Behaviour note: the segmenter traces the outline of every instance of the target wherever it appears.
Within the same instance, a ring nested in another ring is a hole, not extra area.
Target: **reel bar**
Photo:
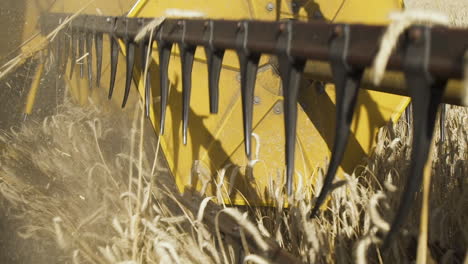
[[[463,75],[463,56],[468,44],[468,35],[466,29],[451,29],[444,27],[431,27],[431,48],[428,70],[434,77],[447,79],[451,78],[460,79]],[[293,32],[297,32],[291,40],[290,56],[323,61],[330,61],[330,49],[328,43],[336,25],[317,21],[306,22],[292,21]],[[237,50],[236,42],[239,32],[240,21],[226,20],[210,20],[190,19],[186,29],[185,38],[185,44],[196,46],[211,46],[217,49],[226,50]],[[386,28],[382,26],[355,24],[349,24],[350,34],[354,36],[349,42],[348,59],[348,64],[358,68],[370,67],[377,52],[380,44],[380,40]],[[153,19],[145,18],[111,17],[104,16],[80,15],[73,20],[70,27],[81,31],[110,34],[109,25],[115,20],[116,27],[113,33],[118,38],[134,38],[141,28],[148,24]],[[251,53],[270,54],[275,54],[276,40],[282,26],[286,21],[279,22],[246,20],[241,23],[248,26],[250,33],[246,41],[246,47]],[[173,43],[180,43],[182,38],[177,29],[181,19],[166,19],[158,28],[164,28],[162,40]],[[59,25],[60,20],[66,18],[67,14],[54,13],[43,16],[41,22],[43,33],[49,32]],[[388,62],[388,69],[402,71],[404,51],[400,48],[396,48]],[[399,40],[397,47],[404,46],[404,35]],[[211,31],[211,38],[204,37]]]

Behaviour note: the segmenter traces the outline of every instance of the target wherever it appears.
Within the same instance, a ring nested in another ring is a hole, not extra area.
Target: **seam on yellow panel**
[[[138,0],[136,4],[132,7],[127,16],[130,17],[135,17],[141,10],[146,4],[149,1],[147,0]]]
[[[233,99],[230,103],[227,108],[228,109],[225,114],[221,117],[221,120],[223,120],[220,125],[215,128],[214,138],[215,140],[210,143],[207,148],[206,151],[201,160],[203,160],[204,161],[210,150],[215,142],[219,137],[219,136],[229,121],[234,111],[233,110],[236,105],[240,103],[240,100],[237,99],[240,97],[240,89],[234,94]],[[233,153],[228,153],[231,154]]]
[[[403,101],[396,107],[396,112],[392,114],[391,119],[393,123],[396,123],[399,119],[411,101],[411,99],[409,98],[405,98],[405,100],[401,100]]]
[[[250,19],[254,19],[255,18],[254,7],[253,9],[253,4],[252,0],[246,0],[247,4],[248,11],[249,13],[249,17]]]

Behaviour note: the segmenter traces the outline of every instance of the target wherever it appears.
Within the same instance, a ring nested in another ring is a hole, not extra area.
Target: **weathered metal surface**
[[[275,54],[276,41],[285,22],[255,21],[203,20],[191,19],[187,26],[184,36],[185,43],[196,46],[210,46],[209,40],[203,37],[212,29],[207,23],[213,23],[213,38],[211,43],[215,48],[236,50],[239,45],[235,42],[239,35],[239,28],[241,24],[248,27],[249,33],[245,40],[245,48],[253,53],[268,54]],[[465,29],[450,29],[443,27],[432,27],[431,32],[431,50],[428,70],[435,78],[461,78],[463,74],[462,67],[462,58],[468,44],[468,35]],[[330,52],[328,42],[333,32],[335,24],[313,21],[307,22],[293,21],[292,26],[294,34],[291,40],[291,56],[326,61],[330,61]],[[350,41],[347,62],[351,65],[359,67],[367,67],[371,65],[380,44],[380,40],[385,30],[384,26],[352,24],[349,29],[353,37]],[[80,31],[92,31],[110,34],[109,25],[113,19],[117,20],[114,35],[120,38],[134,37],[142,27],[152,20],[148,19],[120,17],[90,16],[78,16],[72,26]],[[181,19],[168,19],[160,26],[163,28],[162,39],[172,43],[180,43],[182,36],[178,30]],[[56,27],[61,19],[65,18],[67,14],[50,14],[42,18],[43,31],[47,32]],[[388,70],[401,70],[404,51],[400,48],[395,50],[388,62]],[[399,39],[397,47],[403,45],[405,35]]]

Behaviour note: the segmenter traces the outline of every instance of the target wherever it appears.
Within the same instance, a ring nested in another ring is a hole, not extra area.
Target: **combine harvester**
[[[284,186],[284,197],[294,196],[296,185],[317,174],[318,168],[328,168],[323,187],[317,191],[310,217],[320,217],[335,177],[351,172],[373,149],[378,129],[390,121],[396,122],[411,102],[413,118],[413,139],[410,175],[398,210],[382,248],[388,248],[408,215],[420,187],[439,108],[445,104],[463,105],[462,85],[464,56],[468,46],[468,31],[437,26],[412,26],[402,34],[388,61],[387,71],[380,85],[372,83],[371,68],[385,31],[389,12],[403,9],[403,4],[397,0],[373,1],[362,0],[344,1],[274,1],[270,0],[248,1],[217,0],[213,1],[153,0],[125,1],[121,5],[128,10],[120,10],[116,1],[95,0],[82,13],[74,13],[85,5],[85,1],[43,1],[42,6],[50,6],[40,17],[38,24],[43,35],[52,39],[48,51],[55,59],[59,78],[68,82],[73,95],[91,94],[108,88],[108,96],[125,108],[133,81],[145,105],[145,111],[160,138],[162,150],[181,193],[216,195],[217,170],[226,169],[225,185],[228,190],[223,198],[226,204],[264,206],[274,205],[274,197],[267,196],[273,185]],[[272,241],[268,240],[273,251],[260,253],[279,263],[296,260]],[[239,240],[241,236],[231,227],[236,224],[227,219],[220,230]],[[199,201],[187,199],[188,207],[197,212]],[[213,220],[207,214],[204,221],[210,224]],[[36,26],[30,23],[26,33]]]

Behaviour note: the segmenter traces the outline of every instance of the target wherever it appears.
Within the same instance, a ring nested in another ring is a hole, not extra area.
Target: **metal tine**
[[[103,33],[97,32],[99,33],[95,33],[94,38],[95,42],[96,58],[96,87],[100,87],[101,76],[102,66],[103,45]]]
[[[414,202],[415,194],[420,188],[422,182],[424,167],[427,160],[436,120],[437,109],[440,104],[447,80],[435,80],[427,70],[431,52],[430,53],[431,28],[419,26],[410,29],[403,61],[403,70],[405,75],[406,85],[412,100],[413,118],[413,137],[411,159],[411,163],[405,188],[396,214],[391,226],[390,230],[385,238],[382,250],[385,251],[390,247],[392,242],[406,219]]]
[[[93,82],[92,61],[92,56],[93,38],[93,33],[86,33],[86,49],[88,54],[87,57],[87,64],[88,78],[89,88],[92,89],[93,87]]]
[[[149,117],[150,106],[151,102],[150,98],[151,86],[151,80],[149,68],[151,63],[151,53],[153,45],[153,41],[146,43],[142,40],[140,43],[141,56],[142,68],[141,79],[145,78],[145,72],[146,70],[145,91],[145,113],[146,117]],[[148,49],[150,52],[150,56],[148,61],[148,59]]]
[[[243,112],[244,141],[246,157],[250,160],[251,158],[251,136],[252,130],[253,108],[254,89],[256,80],[256,76],[258,68],[258,65],[261,55],[257,53],[252,53],[247,49],[248,31],[248,21],[243,21],[238,24],[239,28],[236,41],[237,51],[236,51],[239,59],[241,80],[242,114]]]
[[[84,56],[85,52],[84,53],[85,39],[85,33],[80,31],[78,34],[79,34],[78,41],[78,58],[82,58]],[[84,77],[84,64],[81,60],[80,65],[80,78],[83,79]]]
[[[207,60],[208,71],[209,79],[209,91],[210,113],[214,114],[218,113],[219,107],[219,82],[220,74],[222,66],[222,61],[224,56],[225,50],[221,49],[216,49],[213,44],[214,22],[211,20],[206,22],[205,27],[205,37],[208,41],[208,45],[204,47]]]
[[[135,43],[128,37],[127,36],[125,40],[126,52],[126,75],[125,90],[122,104],[122,108],[124,108],[128,99],[128,95],[129,96],[132,79],[133,70],[135,57]]]
[[[351,68],[347,63],[347,56],[348,46],[351,35],[349,25],[336,25],[330,45],[330,49],[331,68],[335,86],[336,106],[336,126],[334,144],[328,169],[325,178],[323,186],[312,210],[310,217],[315,217],[331,189],[338,168],[344,155],[346,148],[350,132],[350,126],[352,121],[359,90],[360,83],[363,73],[363,69]]]
[[[164,29],[164,24],[161,24],[157,33],[156,38],[157,43],[158,47],[159,60],[160,74],[160,97],[161,106],[160,115],[160,134],[163,135],[164,133],[164,128],[166,111],[168,96],[169,88],[168,69],[171,51],[173,43],[164,40],[162,37]]]
[[[71,37],[70,42],[71,40],[71,56],[70,77],[68,78],[72,79],[77,58],[76,44],[77,40],[76,37],[78,33],[76,31],[72,25],[70,33]],[[70,22],[71,23],[74,21]]]
[[[298,93],[306,61],[306,60],[290,56],[290,49],[293,32],[292,21],[289,21],[280,25],[280,34],[277,43],[277,47],[279,66],[279,70],[282,81],[282,87],[284,102],[284,111],[285,133],[286,144],[285,148],[286,160],[286,183],[288,196],[293,194],[293,179],[295,168],[295,143],[297,123],[297,109]]]
[[[182,28],[182,38],[179,44],[180,57],[181,61],[182,79],[182,88],[183,100],[182,104],[183,108],[182,114],[183,130],[183,144],[186,145],[187,144],[188,124],[190,105],[191,89],[192,71],[193,67],[194,55],[196,50],[196,46],[185,44],[186,23],[185,19],[178,22],[178,26]]]

